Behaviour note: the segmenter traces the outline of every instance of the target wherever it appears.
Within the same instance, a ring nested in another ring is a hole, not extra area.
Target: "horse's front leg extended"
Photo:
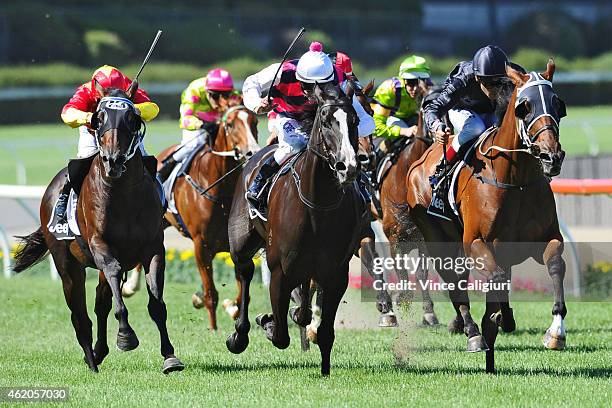
[[[547,267],[550,276],[553,282],[554,299],[555,299],[552,311],[553,317],[553,322],[546,332],[543,339],[543,343],[546,348],[554,350],[564,350],[566,342],[566,335],[564,323],[564,319],[567,313],[564,297],[564,289],[563,284],[566,268],[565,262],[562,258],[562,254],[564,249],[564,243],[559,239],[554,239],[549,242],[544,252],[543,259]]]
[[[121,292],[121,281],[122,271],[121,266],[118,261],[113,255],[107,243],[98,235],[92,237],[89,243],[97,268],[103,271],[105,277],[111,289],[113,297],[115,301],[115,316],[119,323],[119,328],[117,336],[117,348],[123,351],[129,351],[138,347],[139,343],[138,339],[134,331],[128,323],[128,312],[123,300]]]
[[[165,374],[174,371],[179,371],[184,369],[184,365],[174,354],[174,349],[169,339],[166,325],[167,315],[166,305],[163,298],[165,263],[165,248],[161,243],[150,259],[146,259],[143,263],[145,269],[147,288],[149,296],[148,310],[151,318],[155,322],[160,334],[161,345],[160,350],[164,360],[162,371]]]

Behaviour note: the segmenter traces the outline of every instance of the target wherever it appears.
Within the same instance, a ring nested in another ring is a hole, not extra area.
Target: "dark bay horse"
[[[23,245],[16,253],[14,270],[19,273],[38,262],[50,251],[62,281],[64,293],[78,341],[84,352],[84,360],[94,373],[109,352],[107,341],[107,320],[114,298],[115,304],[115,316],[119,322],[116,347],[124,351],[135,349],[140,342],[128,321],[128,311],[122,298],[120,286],[122,275],[140,263],[144,266],[149,297],[148,310],[160,333],[164,373],[183,369],[184,365],[175,357],[166,326],[167,311],[163,298],[165,259],[162,222],[163,208],[157,190],[154,171],[145,169],[146,162],[138,146],[143,135],[140,131],[142,121],[131,101],[138,87],[135,81],[127,92],[115,89],[97,89],[103,96],[92,120],[92,126],[95,130],[99,151],[83,181],[77,203],[77,218],[82,240],[56,240],[47,226],[68,170],[62,169],[50,183],[43,196],[40,209],[41,225],[34,233],[22,238]],[[96,290],[95,312],[97,316],[98,337],[92,350],[92,323],[86,310],[85,267],[99,268],[99,283]]]
[[[288,172],[280,176],[270,193],[267,223],[250,219],[244,194],[259,165],[274,151],[273,147],[264,148],[249,161],[237,186],[229,222],[230,252],[243,288],[240,314],[235,326],[236,331],[226,340],[227,348],[234,353],[240,353],[248,347],[250,324],[248,315],[249,287],[254,271],[253,256],[260,248],[265,247],[268,265],[271,271],[270,296],[273,314],[260,315],[256,320],[276,347],[283,349],[289,346],[287,318],[291,293],[294,288],[301,287],[301,305],[291,316],[302,328],[310,322],[311,311],[308,305],[310,282],[313,278],[322,290],[322,318],[318,333],[318,343],[322,358],[321,373],[328,376],[330,370],[330,357],[334,339],[334,321],[338,306],[348,284],[348,264],[359,243],[360,226],[368,213],[353,182],[357,174],[357,116],[352,106],[352,87],[348,87],[346,97],[335,87],[321,88],[318,84],[314,90],[318,105],[307,147],[292,163]]]
[[[407,176],[410,216],[428,243],[439,242],[457,243],[443,248],[439,245],[428,246],[430,256],[440,257],[455,256],[462,250],[466,257],[483,260],[484,268],[478,270],[490,283],[508,283],[511,276],[511,267],[531,257],[547,267],[554,289],[553,321],[544,338],[544,345],[551,349],[562,349],[565,345],[565,330],[563,320],[567,312],[564,299],[563,282],[565,271],[563,256],[563,239],[559,229],[554,197],[548,179],[559,174],[564,155],[559,140],[559,121],[565,114],[565,105],[554,92],[551,83],[555,68],[554,62],[550,60],[544,73],[525,75],[507,66],[507,74],[515,86],[499,130],[488,137],[476,151],[470,166],[464,167],[459,174],[455,198],[463,223],[463,229],[459,230],[454,223],[428,216],[426,212],[431,199],[431,189],[428,178],[440,160],[443,151],[440,145],[434,145],[411,167]],[[457,288],[449,293],[459,319],[464,322],[469,351],[486,350],[486,372],[494,372],[494,347],[499,325],[505,333],[515,330],[515,323],[508,300],[508,291],[503,289],[489,291],[486,295],[486,310],[481,321],[483,337],[470,314],[467,292]],[[448,282],[458,282],[458,276],[453,270],[440,269],[439,274]],[[449,247],[458,248],[454,255],[448,251]],[[518,246],[519,241],[527,244]]]
[[[203,306],[207,308],[211,330],[217,330],[216,310],[218,303],[218,293],[214,283],[212,261],[217,253],[229,251],[229,244],[227,226],[233,195],[239,175],[239,167],[244,160],[260,149],[257,143],[257,116],[242,105],[233,105],[223,115],[217,134],[212,140],[212,146],[205,146],[193,159],[188,171],[189,181],[185,176],[177,179],[174,189],[175,206],[181,215],[193,242],[196,261],[202,282],[203,291],[193,294],[193,305],[198,308]],[[230,315],[235,319],[240,302],[240,284],[237,280],[238,292],[235,302],[224,302],[226,309],[231,311]],[[160,153],[157,158],[160,163],[176,150],[177,145],[173,145]],[[191,179],[201,188],[206,189],[226,175],[228,176],[202,195],[192,184]],[[177,220],[171,212],[166,212],[166,220],[180,231]]]

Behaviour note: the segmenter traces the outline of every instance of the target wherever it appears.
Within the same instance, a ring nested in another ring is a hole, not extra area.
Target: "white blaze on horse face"
[[[238,118],[242,121],[247,132],[247,139],[248,143],[247,150],[249,152],[254,153],[260,150],[262,148],[258,144],[251,130],[251,128],[248,122],[249,114],[245,111],[238,111]]]
[[[342,142],[340,151],[338,157],[338,161],[342,162],[350,169],[356,168],[356,156],[353,147],[350,142],[349,135],[347,120],[347,114],[343,110],[339,109],[334,112],[333,115],[339,123],[340,127],[340,131],[342,136]]]

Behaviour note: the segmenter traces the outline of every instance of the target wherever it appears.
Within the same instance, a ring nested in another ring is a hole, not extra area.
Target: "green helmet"
[[[412,55],[403,60],[400,66],[399,71],[399,77],[406,79],[423,79],[430,78],[430,74],[431,70],[425,58],[416,55]]]

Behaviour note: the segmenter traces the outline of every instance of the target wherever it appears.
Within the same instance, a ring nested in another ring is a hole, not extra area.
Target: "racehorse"
[[[187,231],[183,231],[176,218],[169,210],[164,216],[168,222],[193,241],[195,257],[202,283],[203,291],[195,293],[191,299],[195,308],[205,306],[208,312],[210,327],[213,331],[217,329],[216,309],[218,304],[218,292],[214,283],[212,261],[217,253],[229,251],[227,225],[233,194],[243,160],[261,148],[257,143],[257,116],[240,104],[232,104],[223,116],[216,135],[211,141],[211,146],[206,146],[195,155],[187,172],[187,176],[178,178],[174,187],[174,195],[175,205],[184,222]],[[224,301],[224,307],[232,318],[236,319],[241,297],[240,283],[237,279],[238,293],[235,301]],[[160,164],[175,151],[178,145],[173,145],[162,151],[157,158]]]
[[[116,346],[122,351],[134,350],[139,344],[136,334],[128,322],[128,311],[122,298],[120,286],[122,275],[140,263],[144,266],[149,297],[148,310],[160,333],[164,373],[183,369],[184,365],[175,357],[166,326],[167,311],[163,298],[165,259],[162,222],[163,208],[156,185],[154,168],[147,168],[147,157],[143,157],[138,146],[145,133],[140,131],[143,122],[133,105],[132,98],[138,89],[136,80],[126,92],[114,88],[102,89],[96,82],[96,87],[102,98],[92,119],[92,127],[96,132],[96,139],[99,149],[84,177],[77,202],[77,220],[81,236],[73,240],[56,240],[47,225],[69,169],[63,168],[53,179],[44,193],[40,207],[41,225],[34,233],[22,238],[23,245],[16,253],[14,271],[20,272],[40,261],[50,251],[62,281],[64,293],[78,341],[83,350],[85,362],[94,373],[109,352],[107,341],[107,320],[113,298],[115,302],[115,316],[119,323]],[[100,269],[95,303],[98,337],[92,350],[92,323],[86,310],[85,267]],[[73,185],[75,180],[70,172]]]
[[[532,257],[538,262],[546,265],[554,287],[553,321],[544,338],[544,345],[551,349],[563,349],[565,345],[565,330],[563,320],[567,312],[564,299],[563,282],[565,271],[563,256],[563,239],[559,229],[554,197],[548,181],[551,177],[559,174],[564,154],[559,141],[559,121],[566,113],[564,104],[553,91],[552,80],[555,69],[554,61],[550,60],[545,72],[525,75],[507,66],[507,74],[515,86],[502,122],[497,132],[492,132],[476,150],[469,166],[463,167],[458,176],[455,201],[463,224],[462,230],[455,223],[428,216],[426,211],[431,199],[429,178],[442,155],[442,146],[434,145],[409,170],[407,179],[410,216],[428,243],[455,242],[466,257],[483,260],[484,267],[481,271],[490,282],[499,283],[509,282],[512,266]],[[486,372],[495,372],[494,347],[499,325],[505,333],[515,330],[515,323],[508,300],[508,292],[503,285],[502,289],[489,291],[486,295],[486,310],[481,321],[483,337],[470,314],[467,292],[458,288],[448,292],[468,338],[468,351],[486,350]],[[449,256],[448,246],[428,245],[430,256],[441,257]],[[441,268],[437,270],[445,281],[457,283],[458,277],[453,270]],[[527,242],[533,244],[517,247],[516,242]]]
[[[226,340],[227,348],[234,353],[240,353],[248,347],[250,324],[248,315],[249,287],[254,271],[253,256],[260,248],[265,247],[268,265],[271,271],[270,296],[273,314],[257,316],[256,322],[263,327],[269,340],[279,349],[288,348],[290,341],[287,325],[287,316],[291,291],[299,286],[301,290],[301,306],[291,315],[295,322],[303,327],[310,322],[311,312],[308,304],[310,283],[313,278],[322,289],[322,318],[318,333],[318,343],[322,358],[321,373],[329,376],[331,351],[334,340],[334,321],[338,306],[348,284],[348,263],[358,246],[360,227],[367,214],[361,198],[353,184],[358,172],[356,157],[357,143],[357,115],[352,106],[353,87],[349,85],[345,97],[337,87],[316,85],[314,93],[318,106],[310,126],[303,125],[310,136],[306,149],[290,160],[286,172],[279,175],[269,194],[268,222],[250,218],[244,193],[257,168],[274,151],[274,147],[266,147],[249,161],[237,186],[229,219],[230,252],[242,285],[242,302],[234,333]]]

